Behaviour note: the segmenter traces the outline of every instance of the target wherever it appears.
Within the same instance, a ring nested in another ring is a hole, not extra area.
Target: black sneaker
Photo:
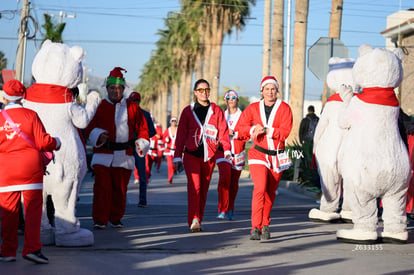
[[[258,228],[254,228],[252,232],[251,231],[250,240],[259,240],[262,238],[260,237],[261,233],[260,230]]]
[[[269,226],[263,226],[262,231],[261,239],[264,240],[269,240],[270,238],[270,230]]]
[[[36,251],[31,253],[24,256],[22,257],[25,259],[33,262],[39,264],[48,264],[49,262],[47,258],[42,254],[40,249]]]
[[[112,227],[117,228],[123,228],[124,226],[122,222],[121,221],[117,221],[115,222],[110,222],[112,223]]]
[[[0,262],[14,262],[16,261],[16,257],[8,257],[2,256],[0,253]]]
[[[140,202],[137,206],[141,208],[147,208],[147,204],[146,203],[142,203]]]
[[[93,228],[98,230],[101,229],[105,229],[106,227],[106,225],[104,223],[100,222],[95,222],[94,226]]]

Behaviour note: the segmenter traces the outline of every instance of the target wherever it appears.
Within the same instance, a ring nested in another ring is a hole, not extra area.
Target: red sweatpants
[[[175,169],[174,167],[173,160],[174,157],[171,155],[167,155],[166,157],[168,169],[168,182],[171,183],[172,183],[174,173]]]
[[[43,199],[42,190],[28,190],[24,191],[4,192],[0,193],[1,221],[1,237],[3,241],[1,247],[1,254],[5,257],[15,257],[18,246],[18,236],[19,214],[19,210],[21,206],[21,196],[23,196],[23,200],[25,215],[25,223],[24,244],[22,254],[24,256],[40,249],[41,249],[42,245],[40,241],[40,231]]]
[[[212,175],[215,164],[215,159],[214,157],[206,162],[204,162],[203,158],[199,158],[187,153],[184,153],[183,162],[187,178],[187,187],[188,209],[188,224],[191,225],[193,219],[197,218],[201,224],[202,223],[207,196],[207,194]]]
[[[271,211],[276,195],[276,191],[282,175],[282,173],[277,173],[263,165],[251,164],[250,169],[251,176],[254,186],[252,200],[252,211],[251,216],[252,230],[257,227],[260,231],[264,225],[270,225],[270,215]]]
[[[154,162],[156,162],[157,158],[156,156],[152,156],[147,154],[146,157],[146,168],[147,182],[148,184],[148,182],[151,177],[151,173],[152,167]]]
[[[124,168],[116,167],[107,167],[100,165],[94,165],[95,181],[93,190],[94,194],[93,199],[93,212],[92,214],[94,222],[101,222],[105,224],[115,222],[120,221],[124,215],[126,207],[126,198],[127,188],[132,171]]]

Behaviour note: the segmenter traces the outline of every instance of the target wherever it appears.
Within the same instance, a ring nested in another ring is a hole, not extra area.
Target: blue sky
[[[111,69],[116,66],[124,67],[128,71],[125,75],[128,81],[137,83],[143,67],[148,60],[158,38],[157,31],[164,28],[164,19],[170,11],[180,11],[179,0],[132,0],[114,1],[102,0],[96,1],[74,0],[31,0],[31,14],[38,23],[37,38],[41,39],[42,35],[43,13],[58,15],[61,10],[69,16],[76,14],[76,18],[65,17],[61,19],[67,24],[62,38],[69,45],[78,45],[88,51],[83,63],[90,69],[90,75],[106,77]],[[224,40],[220,86],[237,88],[242,96],[257,96],[261,75],[262,57],[264,0],[257,0],[256,6],[252,7],[251,18],[242,32],[234,32]],[[412,0],[344,0],[341,40],[349,48],[351,57],[356,58],[358,46],[365,43],[384,48],[385,40],[379,33],[386,28],[386,16],[395,12],[413,7]],[[8,60],[8,69],[14,69],[17,46],[17,35],[20,18],[21,1],[11,0],[2,0],[0,24],[0,49]],[[308,47],[314,44],[319,38],[328,36],[331,4],[330,0],[310,0],[309,10],[307,43]],[[305,98],[309,100],[319,100],[324,84],[307,69],[305,85]],[[25,79],[30,76],[31,61],[41,43],[28,40]],[[292,0],[292,28],[294,17],[294,0]],[[32,35],[35,30],[31,27]]]

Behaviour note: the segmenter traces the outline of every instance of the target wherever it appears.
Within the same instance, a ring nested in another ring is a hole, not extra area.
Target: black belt
[[[268,150],[261,147],[257,145],[255,145],[254,148],[255,149],[260,152],[264,153],[268,155],[272,155],[273,156],[278,154],[279,153],[283,153],[284,151],[284,149],[276,150]]]
[[[121,143],[111,141],[107,141],[104,145],[105,148],[112,151],[124,150],[128,149],[133,146],[134,146],[134,142],[135,143],[133,139],[132,139],[127,142]]]

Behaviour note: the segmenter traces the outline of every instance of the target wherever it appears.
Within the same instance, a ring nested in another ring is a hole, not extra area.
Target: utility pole
[[[18,44],[18,48],[16,62],[16,74],[15,78],[23,83],[24,79],[25,61],[26,50],[27,36],[27,23],[30,10],[30,4],[27,0],[23,0],[22,8],[21,13],[21,19],[19,29]]]

